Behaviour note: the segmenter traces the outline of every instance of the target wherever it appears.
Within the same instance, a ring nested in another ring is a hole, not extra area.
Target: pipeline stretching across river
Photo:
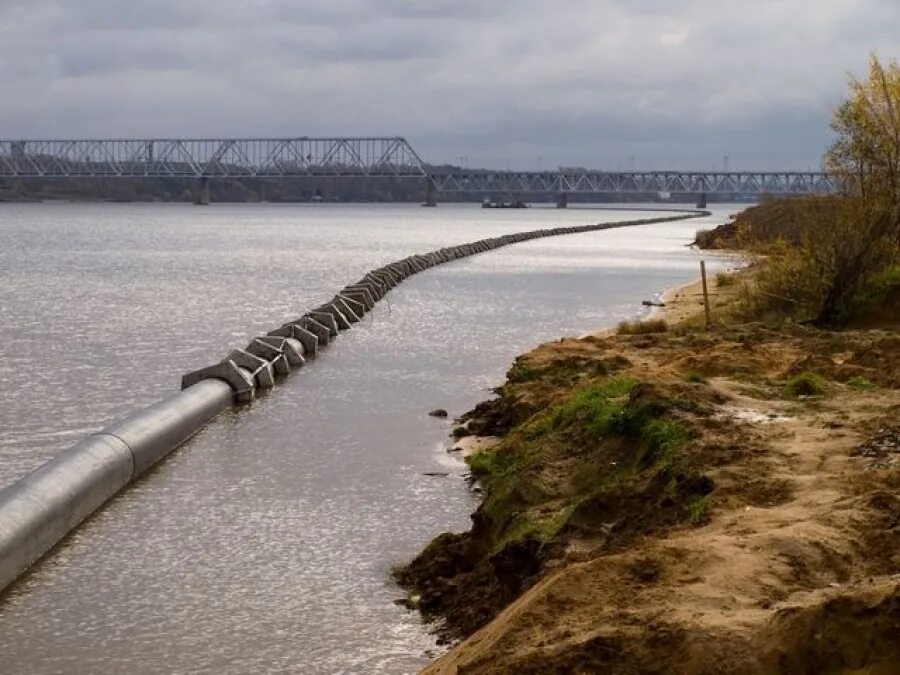
[[[232,351],[220,362],[183,376],[181,391],[80,441],[31,473],[0,491],[0,592],[99,507],[231,405],[252,401],[258,390],[271,388],[317,352],[363,317],[387,292],[407,277],[434,266],[515,243],[545,237],[688,219],[711,215],[706,211],[696,211],[681,215],[580,226],[545,229],[506,235],[441,249],[422,255],[413,255],[371,271],[355,283],[345,286],[329,301],[265,335],[254,338],[245,348]]]

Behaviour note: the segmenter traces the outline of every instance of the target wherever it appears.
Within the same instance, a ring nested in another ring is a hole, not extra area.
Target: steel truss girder
[[[132,177],[233,178],[248,177],[275,178],[293,176],[428,178],[426,166],[405,139],[400,137],[330,138],[219,139],[128,139],[106,140],[0,140],[0,178],[101,177]]]
[[[784,171],[758,172],[631,171],[627,172],[567,171],[555,172],[487,172],[481,171],[435,172],[431,174],[438,191],[503,194],[510,193],[631,193],[700,193],[725,195],[788,194],[809,194],[832,193],[836,191],[836,184],[826,173]]]
[[[278,178],[296,176],[339,177],[380,177],[430,179],[438,192],[499,194],[534,193],[706,193],[711,195],[804,194],[836,192],[836,183],[823,172],[739,172],[652,171],[609,172],[571,169],[544,172],[432,171],[403,137],[302,137],[294,138],[224,139],[16,140],[0,140],[0,178],[104,177],[215,178]]]

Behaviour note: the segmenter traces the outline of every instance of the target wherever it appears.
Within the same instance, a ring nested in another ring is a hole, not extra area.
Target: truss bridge
[[[211,179],[318,177],[327,178],[384,178],[422,181],[429,203],[438,193],[494,195],[551,194],[563,197],[570,194],[680,193],[752,197],[764,194],[780,195],[830,193],[837,189],[832,179],[824,172],[775,171],[758,172],[748,171],[604,171],[564,168],[551,171],[494,171],[439,167],[425,163],[404,137],[299,137],[295,138],[170,139],[0,140],[0,179],[131,178],[187,178],[200,180],[201,189]]]

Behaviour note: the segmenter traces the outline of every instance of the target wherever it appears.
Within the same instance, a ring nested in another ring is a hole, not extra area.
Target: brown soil
[[[419,608],[435,619],[445,639],[466,638],[425,671],[431,673],[900,673],[900,351],[900,336],[879,330],[824,332],[801,328],[776,332],[757,325],[738,328],[627,336],[592,336],[547,344],[516,361],[504,396],[473,414],[470,427],[510,440],[575,387],[616,374],[644,382],[630,396],[662,401],[659,417],[676,421],[691,433],[675,482],[661,483],[658,471],[645,471],[602,496],[583,501],[558,532],[547,538],[525,537],[497,550],[497,526],[483,507],[475,514],[471,532],[438,537],[399,577],[420,594]],[[518,477],[514,504],[529,515],[559,503],[588,465],[605,472],[630,449],[626,438],[591,444],[579,441],[550,448],[548,457]],[[793,374],[813,370],[828,380],[826,395],[797,401],[786,396],[783,382]],[[672,324],[697,308],[691,289],[683,289],[666,307]],[[686,521],[678,490],[694,497],[708,493],[708,510]]]

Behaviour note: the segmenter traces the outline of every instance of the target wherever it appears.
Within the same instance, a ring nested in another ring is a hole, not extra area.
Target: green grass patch
[[[484,483],[495,482],[499,479],[509,474],[516,468],[518,461],[516,453],[493,449],[483,450],[473,453],[466,457],[466,461],[473,475]]]
[[[698,496],[690,499],[686,506],[686,515],[688,522],[694,525],[699,525],[708,522],[709,518],[709,496]]]
[[[701,373],[693,370],[686,373],[683,377],[684,381],[691,383],[706,383],[706,377]]]
[[[502,536],[495,543],[492,550],[492,554],[498,553],[510,544],[531,539],[536,539],[542,542],[550,542],[563,528],[569,520],[575,508],[578,503],[569,503],[550,515],[537,519],[529,517],[525,514],[520,514],[510,526],[506,528]]]
[[[533,381],[539,378],[545,372],[544,368],[522,364],[517,362],[510,369],[507,374],[507,380],[511,383],[521,383]]]
[[[645,486],[645,481],[632,482],[642,475],[649,480],[673,483],[673,505],[680,517],[688,518],[686,496],[679,491],[688,461],[681,451],[691,438],[690,431],[671,416],[682,408],[678,401],[668,398],[665,390],[624,377],[613,376],[573,390],[568,398],[536,414],[516,428],[497,446],[474,453],[466,459],[473,475],[485,490],[481,508],[492,533],[491,551],[497,553],[514,543],[526,541],[550,542],[559,536],[581,505],[597,495],[613,492],[628,494]]]
[[[640,440],[645,449],[642,462],[648,465],[656,465],[657,469],[664,472],[671,469],[676,459],[677,452],[689,442],[689,435],[685,429],[677,423],[661,419],[653,419],[645,423],[640,432]]]
[[[864,377],[860,376],[856,376],[851,378],[846,382],[847,386],[860,391],[865,391],[877,388],[876,384]]]
[[[900,265],[895,265],[878,274],[867,283],[856,296],[854,304],[864,311],[877,307],[882,306],[889,297],[900,291]]]
[[[545,411],[537,415],[523,426],[522,433],[525,438],[530,441],[534,441],[548,434],[553,429],[555,412],[551,411]]]
[[[788,380],[785,385],[785,390],[788,395],[795,398],[813,396],[821,396],[825,394],[827,390],[827,381],[820,374],[810,371],[805,371],[793,377]]]
[[[594,385],[580,391],[568,401],[556,408],[553,414],[551,425],[553,429],[561,429],[577,425],[584,428],[587,434],[594,438],[599,438],[611,432],[613,420],[623,411],[628,396],[637,383],[629,378],[614,377],[600,384]]]

